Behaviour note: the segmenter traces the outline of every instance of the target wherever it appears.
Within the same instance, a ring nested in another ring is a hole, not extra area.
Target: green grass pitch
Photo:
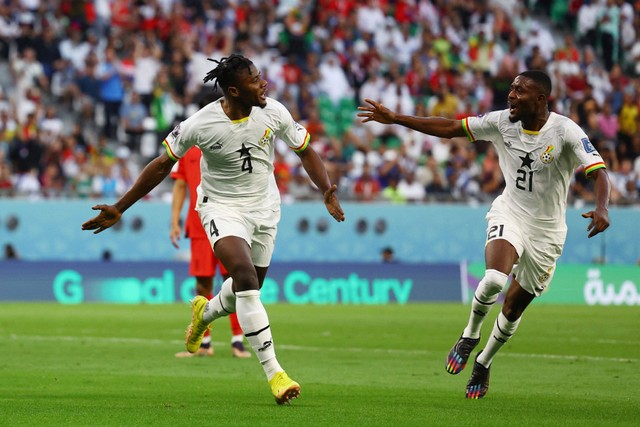
[[[0,303],[0,425],[13,426],[350,426],[619,426],[640,424],[640,365],[639,312],[637,307],[595,307],[538,305],[534,302],[525,314],[517,334],[499,353],[492,366],[490,391],[483,400],[469,401],[463,396],[471,366],[455,377],[446,373],[444,366],[446,353],[458,337],[468,317],[468,307],[458,304],[420,304],[377,306],[297,306],[281,304],[267,306],[279,362],[302,387],[301,397],[288,406],[276,406],[257,358],[240,360],[230,357],[228,320],[216,321],[214,331],[215,357],[177,360],[173,354],[183,349],[183,332],[191,312],[185,304],[155,306],[97,305],[66,306],[51,304]],[[483,345],[499,309],[495,306],[483,328]]]

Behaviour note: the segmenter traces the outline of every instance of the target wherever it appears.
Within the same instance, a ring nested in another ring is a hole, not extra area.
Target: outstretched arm
[[[588,239],[606,230],[610,224],[608,214],[608,207],[611,187],[609,178],[606,170],[604,168],[593,171],[591,175],[595,182],[595,191],[596,205],[595,210],[581,214],[585,218],[592,218],[586,230],[589,231]]]
[[[297,153],[301,160],[304,168],[313,182],[320,190],[323,194],[323,200],[328,211],[336,221],[340,222],[344,221],[345,217],[344,212],[335,193],[337,186],[331,183],[324,165],[317,153],[309,145],[304,151]]]
[[[113,205],[97,205],[92,207],[92,209],[101,211],[98,215],[82,224],[82,230],[95,230],[94,235],[101,232],[115,224],[126,210],[141,198],[148,194],[152,189],[159,185],[170,172],[175,161],[169,157],[165,152],[147,164],[131,188]]]
[[[380,103],[369,99],[364,99],[369,105],[359,106],[358,110],[363,112],[356,115],[363,118],[362,122],[375,121],[384,124],[397,124],[427,134],[443,138],[465,137],[466,135],[460,120],[456,120],[439,117],[424,117],[401,115],[392,111]]]

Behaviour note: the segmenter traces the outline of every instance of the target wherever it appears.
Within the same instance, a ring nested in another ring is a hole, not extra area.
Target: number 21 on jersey
[[[502,224],[498,225],[494,225],[489,228],[487,235],[487,241],[493,239],[497,237],[502,237],[503,235],[504,230],[504,226],[505,225]]]

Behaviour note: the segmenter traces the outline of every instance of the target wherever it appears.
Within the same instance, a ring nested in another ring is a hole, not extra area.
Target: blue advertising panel
[[[337,224],[330,216],[321,202],[297,202],[291,205],[283,204],[273,262],[378,262],[382,247],[393,247],[396,259],[409,263],[433,263],[484,262],[487,205],[433,204],[400,205],[376,203],[343,203],[347,221]],[[0,245],[11,244],[22,260],[35,261],[100,261],[108,252],[112,261],[159,262],[184,261],[190,257],[188,240],[184,239],[177,250],[169,240],[171,207],[169,203],[157,201],[142,201],[132,206],[114,227],[97,235],[81,229],[81,224],[94,215],[91,206],[101,203],[113,203],[113,200],[25,200],[0,198]],[[634,265],[640,258],[640,230],[637,226],[640,207],[610,207],[609,214],[613,225],[606,232],[588,240],[586,229],[588,222],[580,214],[591,209],[568,207],[567,212],[568,235],[559,263],[576,264],[602,263]]]
[[[90,302],[145,304],[157,304],[189,301],[194,295],[195,279],[188,275],[188,263],[180,262],[36,262],[13,261],[0,263],[0,301],[54,301],[64,304],[76,304]],[[342,263],[275,263],[270,268],[261,293],[264,304],[281,302],[293,304],[382,304],[395,303],[402,304],[419,301],[461,301],[460,264]],[[216,289],[220,284],[221,278],[216,279]]]

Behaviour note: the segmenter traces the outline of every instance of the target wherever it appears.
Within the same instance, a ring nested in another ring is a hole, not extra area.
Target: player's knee
[[[478,288],[477,292],[486,298],[490,298],[495,295],[501,292],[504,288],[508,281],[508,275],[493,269],[487,269],[483,278]]]
[[[259,290],[259,282],[255,270],[251,271],[246,271],[242,270],[235,273],[233,277],[233,284],[236,293],[240,291]]]

